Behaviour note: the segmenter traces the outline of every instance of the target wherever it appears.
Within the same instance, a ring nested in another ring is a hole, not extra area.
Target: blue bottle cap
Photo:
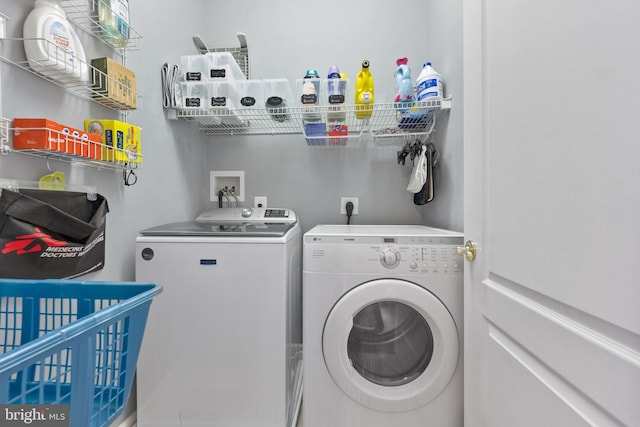
[[[317,70],[315,69],[308,69],[306,72],[305,78],[319,78],[319,75]]]

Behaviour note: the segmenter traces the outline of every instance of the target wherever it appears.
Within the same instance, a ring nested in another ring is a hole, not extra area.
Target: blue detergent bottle
[[[397,68],[394,75],[395,77],[395,92],[394,103],[409,103],[403,108],[410,108],[415,100],[414,93],[414,89],[411,76],[411,71],[408,65],[408,59],[404,57],[396,60]]]
[[[415,91],[411,76],[411,71],[408,65],[408,59],[404,57],[396,60],[397,69],[394,74],[395,80],[395,90],[394,105],[396,109],[396,119],[401,129],[416,129],[424,126],[423,120],[425,115],[421,112],[416,111],[415,96]]]

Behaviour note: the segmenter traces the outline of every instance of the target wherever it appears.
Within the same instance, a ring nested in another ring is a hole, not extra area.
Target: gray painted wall
[[[434,138],[440,157],[436,173],[436,200],[425,206],[414,206],[412,193],[406,191],[411,169],[410,163],[402,167],[396,163],[396,152],[400,146],[378,148],[369,140],[363,140],[358,148],[325,148],[309,147],[301,135],[207,137],[206,156],[209,170],[245,170],[247,203],[252,203],[254,195],[268,195],[270,206],[291,207],[297,211],[306,230],[319,223],[342,223],[347,219],[339,214],[341,196],[359,196],[359,215],[351,219],[353,224],[416,223],[462,230],[462,102],[461,26],[460,2],[414,0],[402,3],[390,2],[374,3],[364,0],[345,2],[325,2],[304,6],[299,2],[282,0],[274,2],[237,2],[232,7],[221,1],[208,1],[206,14],[213,17],[215,24],[202,27],[197,31],[210,47],[217,41],[220,47],[237,46],[235,35],[238,31],[246,33],[249,46],[252,78],[287,77],[291,83],[303,77],[306,69],[315,68],[324,76],[331,65],[338,65],[354,84],[362,59],[369,59],[375,82],[376,100],[390,102],[393,94],[395,62],[398,57],[408,57],[414,81],[424,62],[430,60],[446,80],[448,93],[453,95],[453,110],[441,115]]]
[[[127,54],[127,65],[137,73],[137,91],[142,97],[139,109],[131,112],[127,120],[142,127],[144,167],[137,172],[138,182],[134,187],[123,187],[121,172],[104,169],[72,168],[71,164],[13,153],[0,157],[0,177],[35,180],[52,170],[62,170],[78,184],[93,185],[108,199],[110,210],[107,221],[107,252],[105,269],[84,278],[99,280],[130,280],[134,278],[134,243],[137,230],[154,225],[193,218],[199,211],[216,205],[209,201],[209,170],[245,170],[247,204],[252,204],[254,195],[267,195],[270,205],[296,209],[305,230],[319,223],[340,223],[346,220],[339,213],[341,195],[360,197],[360,214],[352,219],[354,224],[415,223],[462,230],[462,125],[461,2],[410,0],[400,10],[393,1],[375,5],[365,0],[308,4],[287,0],[268,2],[186,0],[182,2],[164,2],[161,10],[153,0],[131,0],[132,26],[141,34],[140,49]],[[181,55],[197,53],[190,37],[197,32],[210,47],[237,47],[236,32],[248,35],[252,78],[287,78],[292,82],[303,76],[307,68],[317,68],[322,75],[335,63],[354,81],[362,59],[369,59],[375,79],[377,100],[391,100],[396,57],[407,56],[415,80],[424,61],[430,60],[447,81],[447,92],[453,96],[453,109],[441,117],[434,140],[441,154],[436,173],[436,200],[426,206],[416,206],[406,188],[412,167],[396,165],[396,147],[373,147],[370,140],[364,140],[359,148],[318,149],[307,146],[302,135],[207,136],[198,131],[195,123],[169,120],[161,106],[160,68],[163,63],[177,64]],[[100,105],[74,96],[11,64],[2,61],[2,117],[45,117],[80,128],[85,118],[119,118],[119,114]],[[22,38],[22,23],[33,6],[33,1],[0,0],[0,11],[9,17],[7,32],[9,38]],[[114,54],[110,49],[80,31],[87,59]],[[22,42],[6,40],[1,45],[3,58],[24,61]]]

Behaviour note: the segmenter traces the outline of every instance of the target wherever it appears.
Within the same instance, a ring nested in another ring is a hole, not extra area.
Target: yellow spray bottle
[[[374,80],[369,68],[369,61],[365,59],[362,63],[362,68],[356,77],[355,100],[355,114],[356,118],[361,119],[371,116],[373,108],[374,98]]]

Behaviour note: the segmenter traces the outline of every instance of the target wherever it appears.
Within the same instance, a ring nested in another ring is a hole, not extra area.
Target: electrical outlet
[[[350,201],[353,203],[353,208],[352,215],[357,215],[358,213],[358,206],[359,198],[357,197],[341,197],[340,213],[346,215],[346,203]]]
[[[267,206],[267,197],[265,196],[255,196],[254,199],[254,207],[259,208],[266,208]]]

